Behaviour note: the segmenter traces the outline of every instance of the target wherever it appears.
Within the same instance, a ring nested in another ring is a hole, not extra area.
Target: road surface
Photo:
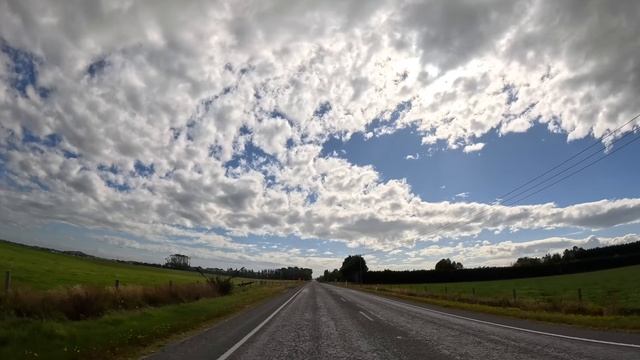
[[[151,356],[151,359],[310,359],[484,359],[640,359],[640,334],[603,332],[458,311],[394,300],[349,289],[318,283],[314,281],[213,327],[182,342],[171,344]]]

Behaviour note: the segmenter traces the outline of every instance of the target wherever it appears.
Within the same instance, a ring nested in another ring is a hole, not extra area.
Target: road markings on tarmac
[[[343,297],[339,298],[344,302],[346,303],[347,302]]]
[[[293,295],[284,303],[279,307],[268,317],[255,328],[223,354],[217,360],[225,360],[230,356],[242,345],[258,331],[276,315],[280,311],[300,293],[304,288],[302,288]]]
[[[361,311],[359,311],[360,314],[366,318],[371,321],[375,321],[373,319],[363,312]]]
[[[376,296],[381,301],[398,305],[401,305],[401,307],[418,309],[422,311],[429,312],[452,317],[470,321],[519,331],[555,337],[567,339],[594,343],[611,345],[635,348],[640,348],[640,345],[607,341],[571,336],[545,332],[496,323],[448,313],[406,303]]]

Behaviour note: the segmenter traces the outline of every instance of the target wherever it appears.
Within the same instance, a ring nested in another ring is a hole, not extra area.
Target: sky
[[[640,92],[640,4],[636,1],[267,1],[0,1],[0,238],[107,257],[160,263],[170,253],[188,254],[194,265],[261,269],[285,266],[311,267],[316,277],[325,269],[338,268],[348,254],[363,254],[370,269],[429,269],[445,256],[468,266],[509,265],[521,256],[539,256],[573,246],[594,247],[640,240],[640,142],[630,142],[638,137],[637,97]],[[575,154],[583,154],[565,175],[605,155],[599,162],[541,192],[509,198],[509,192]]]

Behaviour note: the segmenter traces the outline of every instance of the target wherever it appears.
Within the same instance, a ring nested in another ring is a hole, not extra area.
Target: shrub
[[[233,284],[231,276],[226,278],[215,276],[217,277],[208,278],[207,281],[211,287],[215,289],[221,296],[227,295],[231,293],[233,289]]]

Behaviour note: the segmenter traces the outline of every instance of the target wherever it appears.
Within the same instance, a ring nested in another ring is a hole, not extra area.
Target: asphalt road
[[[640,359],[640,334],[603,332],[451,310],[394,300],[349,289],[311,282],[302,288],[290,292],[230,319],[182,342],[171,344],[149,358],[155,359],[419,359]]]

